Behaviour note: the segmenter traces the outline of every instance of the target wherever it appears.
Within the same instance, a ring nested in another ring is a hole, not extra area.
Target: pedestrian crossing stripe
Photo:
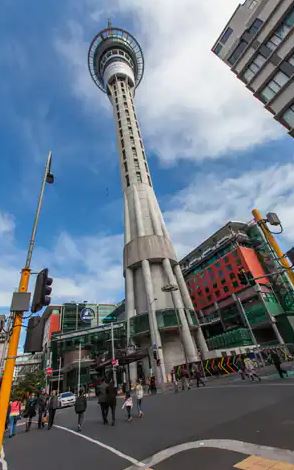
[[[256,456],[252,455],[238,463],[234,465],[234,469],[235,468],[242,470],[294,470],[294,465],[283,461],[271,460]]]

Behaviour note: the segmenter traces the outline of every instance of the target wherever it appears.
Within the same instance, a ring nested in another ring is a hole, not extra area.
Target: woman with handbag
[[[32,418],[36,416],[36,410],[37,400],[34,393],[33,393],[31,394],[30,394],[26,404],[26,407],[23,416],[27,418],[26,425],[26,430],[24,431],[28,432],[30,429],[32,421]]]
[[[14,400],[10,402],[9,422],[9,438],[13,437],[15,434],[15,426],[18,419],[20,419],[21,413],[21,402],[18,400]]]

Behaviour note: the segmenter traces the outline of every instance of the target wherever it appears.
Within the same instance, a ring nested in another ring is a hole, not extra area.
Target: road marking
[[[254,470],[258,468],[260,470],[294,470],[294,465],[285,462],[266,459],[259,457],[255,456],[251,456],[234,465],[234,468],[241,470]]]
[[[97,445],[115,454],[123,459],[127,460],[133,464],[131,468],[136,469],[139,467],[143,468],[147,470],[145,463],[140,462],[134,458],[123,453],[118,450],[99,441],[70,429],[59,425],[55,425],[53,426],[57,428],[73,434],[88,441]]]
[[[7,460],[6,462],[5,457],[4,446],[2,445],[1,453],[0,455],[0,459],[2,466],[2,470],[8,470]]]
[[[205,447],[210,448],[216,448],[231,451],[248,455],[254,455],[278,461],[278,462],[283,461],[294,464],[294,451],[272,447],[259,445],[236,440],[220,439],[219,440],[213,439],[208,440],[204,440],[184,443],[164,450],[157,453],[141,462],[146,466],[142,467],[146,470],[151,466],[152,467],[177,454],[188,450],[201,448]],[[130,466],[124,470],[136,470],[136,466]]]

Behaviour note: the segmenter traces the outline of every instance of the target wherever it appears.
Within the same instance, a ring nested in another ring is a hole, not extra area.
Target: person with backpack
[[[26,423],[26,427],[25,431],[28,432],[30,431],[32,420],[36,415],[36,410],[37,400],[34,393],[31,393],[28,398],[23,416],[28,419],[27,420]]]
[[[116,425],[115,424],[115,420],[116,402],[117,390],[114,384],[113,379],[111,379],[108,384],[106,388],[106,403],[109,410],[109,408],[111,409],[112,421],[112,426]]]
[[[37,396],[37,402],[36,406],[38,414],[38,429],[40,429],[44,427],[44,415],[46,408],[46,397],[41,393],[40,392]]]
[[[78,416],[78,432],[81,432],[81,428],[84,420],[84,414],[87,408],[87,400],[84,392],[82,389],[79,391],[79,395],[75,403],[75,411]]]

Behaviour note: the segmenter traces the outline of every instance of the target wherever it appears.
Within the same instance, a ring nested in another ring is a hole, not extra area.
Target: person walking
[[[255,377],[260,383],[261,379],[256,372],[255,369],[254,365],[251,359],[249,358],[245,358],[244,361],[245,367],[245,371],[251,381],[254,381]]]
[[[180,376],[181,377],[182,391],[183,391],[187,388],[188,391],[190,389],[189,378],[189,374],[187,369],[183,366],[181,369]]]
[[[281,368],[281,360],[277,352],[276,351],[272,351],[271,354],[271,359],[279,374],[280,378],[284,378],[284,374],[286,376],[288,376],[288,375],[287,371]]]
[[[137,382],[135,389],[136,399],[137,408],[138,412],[138,417],[142,418],[144,414],[143,415],[142,406],[142,402],[144,394],[144,390],[142,385],[142,381],[139,379]]]
[[[37,396],[37,402],[36,406],[38,414],[38,429],[44,428],[44,415],[46,408],[46,397],[41,393],[40,392]]]
[[[50,397],[48,401],[48,415],[49,413],[48,422],[48,429],[49,431],[52,427],[53,426],[56,412],[56,410],[58,407],[58,399],[56,395],[56,391],[54,390],[53,390]]]
[[[114,384],[113,379],[111,379],[108,384],[106,388],[106,402],[108,412],[110,407],[111,410],[112,420],[112,421],[111,425],[114,426],[115,424],[116,401],[117,391],[117,389]]]
[[[107,385],[105,381],[105,378],[102,378],[99,385],[98,384],[96,392],[98,397],[98,402],[100,406],[103,422],[104,424],[108,424],[108,413],[109,407],[107,403],[107,399],[106,394]]]
[[[195,379],[196,377],[196,382],[198,389],[200,385],[200,384],[204,386],[206,386],[205,382],[203,381],[201,372],[200,372],[199,368],[195,368],[194,375]]]
[[[123,404],[122,409],[126,409],[127,413],[127,418],[128,422],[131,422],[132,420],[131,411],[133,407],[133,400],[131,396],[130,391],[127,391],[125,397],[124,403]]]
[[[86,410],[87,406],[87,400],[83,389],[82,388],[79,392],[79,395],[75,403],[75,411],[78,416],[78,432],[81,432],[81,428],[84,420],[84,414]]]
[[[31,393],[27,401],[24,413],[24,417],[28,418],[27,419],[26,423],[26,427],[25,431],[28,432],[30,431],[32,420],[36,415],[36,410],[37,400],[34,393]]]
[[[156,381],[155,376],[151,376],[150,378],[148,392],[150,392],[152,394],[156,394],[157,392]]]
[[[12,438],[15,434],[15,428],[17,420],[20,419],[21,413],[21,402],[18,400],[14,400],[10,402],[9,409],[9,438]]]

